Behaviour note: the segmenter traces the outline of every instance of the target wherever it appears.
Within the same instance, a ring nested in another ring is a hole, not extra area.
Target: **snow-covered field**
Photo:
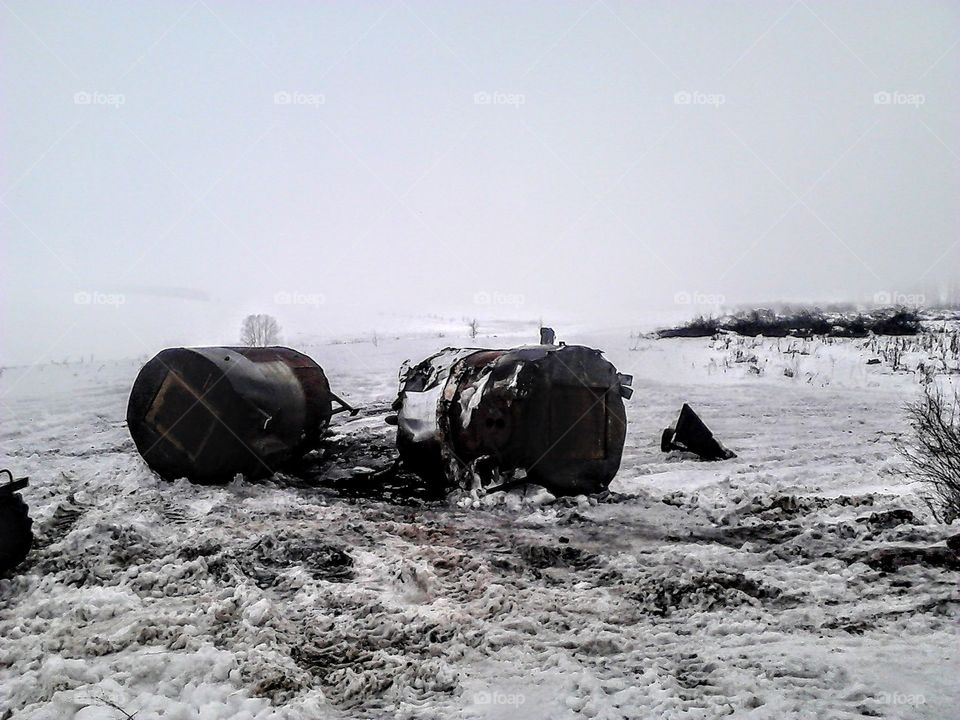
[[[878,550],[896,545],[939,546],[960,528],[933,524],[894,450],[893,439],[905,430],[902,406],[919,392],[919,373],[866,364],[872,350],[861,341],[790,341],[634,340],[624,331],[562,333],[560,339],[601,347],[621,371],[635,375],[623,465],[608,494],[557,500],[531,487],[472,503],[466,498],[430,502],[404,496],[391,502],[285,477],[213,488],[160,481],[145,467],[125,429],[127,392],[143,360],[9,368],[0,377],[0,450],[14,473],[32,478],[26,493],[38,538],[21,575],[0,581],[0,718],[377,718],[714,718],[954,718],[960,711],[960,572],[948,553],[893,569]],[[336,421],[337,443],[365,442],[383,453],[393,429],[382,423],[401,362],[449,345],[514,345],[532,338],[532,327],[524,337],[380,336],[377,342],[298,346],[323,365],[335,391],[370,411]],[[719,464],[660,454],[659,436],[686,400],[739,457]]]

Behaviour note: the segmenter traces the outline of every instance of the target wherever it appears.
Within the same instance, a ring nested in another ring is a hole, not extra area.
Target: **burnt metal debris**
[[[398,416],[387,421],[397,423],[397,445],[403,464],[433,486],[491,490],[522,482],[539,483],[555,494],[593,493],[606,489],[619,468],[625,438],[626,420],[623,399],[630,398],[632,378],[622,374],[595,349],[581,346],[548,344],[496,350],[446,348],[412,367],[402,369],[398,396],[393,406]],[[540,337],[553,337],[550,331]]]
[[[27,506],[19,492],[28,485],[28,478],[15,478],[9,470],[3,469],[0,473],[0,478],[7,476],[9,480],[0,486],[0,576],[13,569],[23,561],[28,554],[33,542],[32,523]]]
[[[198,483],[228,482],[238,473],[248,477],[268,476],[280,465],[318,447],[334,413],[343,410],[355,411],[333,393],[321,367],[306,355],[286,347],[201,347],[164,349],[141,369],[132,389],[127,410],[127,425],[137,448],[149,466],[165,479],[187,478]]]
[[[706,425],[688,404],[684,403],[682,407],[676,424],[664,430],[661,436],[661,450],[666,453],[675,450],[692,452],[704,460],[715,461],[735,458],[736,454],[725,447],[717,440]]]

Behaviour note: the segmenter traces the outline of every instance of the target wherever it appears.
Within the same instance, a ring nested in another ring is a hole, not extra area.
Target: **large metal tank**
[[[623,399],[631,396],[630,378],[621,374],[593,348],[569,345],[536,345],[503,350],[445,349],[402,373],[399,395],[395,403],[398,449],[405,464],[433,486],[492,489],[518,478],[540,484],[557,494],[593,493],[607,488],[619,468],[625,436],[626,420]]]
[[[203,347],[165,349],[141,369],[130,394],[127,412],[127,425],[138,450],[150,467],[167,480],[183,477],[202,483],[227,482],[239,473],[251,478],[271,475],[281,464],[318,446],[333,414],[333,401],[345,406],[332,392],[321,367],[306,355],[285,347]]]

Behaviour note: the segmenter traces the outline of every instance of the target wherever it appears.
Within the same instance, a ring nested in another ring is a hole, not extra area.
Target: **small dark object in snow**
[[[955,552],[960,553],[960,534],[958,534],[946,539],[946,546]]]
[[[858,518],[857,522],[868,524],[871,529],[878,530],[893,528],[903,524],[914,524],[915,518],[914,514],[910,510],[904,509],[894,509],[894,510],[875,512],[869,516]]]
[[[851,556],[851,559],[862,561],[873,569],[888,572],[893,572],[909,565],[922,565],[932,567],[938,567],[953,570],[960,570],[960,559],[955,552],[948,548],[937,546],[904,546],[898,545],[873,549],[855,556]]]
[[[598,561],[596,556],[575,546],[567,545],[560,547],[549,545],[521,544],[517,548],[520,555],[531,567],[537,570],[560,567],[574,568],[580,570],[596,566]]]
[[[881,360],[878,358],[872,358],[868,360],[867,361],[866,365],[877,365],[881,364]]]
[[[1,470],[0,475],[8,475],[11,481],[0,487],[0,575],[18,566],[27,557],[33,543],[32,522],[28,514],[28,508],[18,491],[27,486],[28,482],[27,478],[15,479],[9,470]]]
[[[668,452],[675,450],[688,451],[698,455],[701,459],[710,461],[723,460],[735,458],[736,454],[724,447],[719,441],[715,439],[712,433],[688,404],[684,403],[675,426],[664,430],[661,437],[661,451]]]
[[[773,604],[781,601],[781,593],[779,589],[748,578],[742,573],[723,570],[711,570],[688,577],[671,574],[638,577],[635,588],[628,592],[628,597],[636,603],[642,611],[655,615],[666,617],[681,609],[696,609],[704,611],[714,611],[741,606],[758,601],[763,604]]]

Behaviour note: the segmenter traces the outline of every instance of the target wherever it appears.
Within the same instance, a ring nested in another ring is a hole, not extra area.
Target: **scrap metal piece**
[[[0,576],[16,567],[27,557],[33,543],[32,523],[27,506],[18,491],[28,486],[28,478],[14,478],[10,470],[2,469],[0,473],[9,477],[9,482],[0,486]]]
[[[127,411],[127,425],[138,450],[150,467],[167,480],[183,477],[201,483],[227,482],[239,473],[249,477],[269,476],[280,465],[317,447],[334,414],[333,401],[356,414],[330,391],[328,381],[319,365],[306,355],[285,347],[202,347],[164,349],[142,368],[132,388]]]
[[[568,345],[536,345],[509,349],[488,350],[447,348],[402,372],[398,397],[395,402],[398,450],[405,465],[434,487],[460,487],[464,489],[491,489],[525,473],[526,481],[539,484],[556,494],[596,493],[607,487],[619,469],[626,429],[622,378],[597,349]]]
[[[661,436],[661,451],[666,452],[677,450],[692,452],[704,460],[713,461],[731,459],[738,456],[722,445],[696,413],[684,402],[676,425],[665,429]]]

